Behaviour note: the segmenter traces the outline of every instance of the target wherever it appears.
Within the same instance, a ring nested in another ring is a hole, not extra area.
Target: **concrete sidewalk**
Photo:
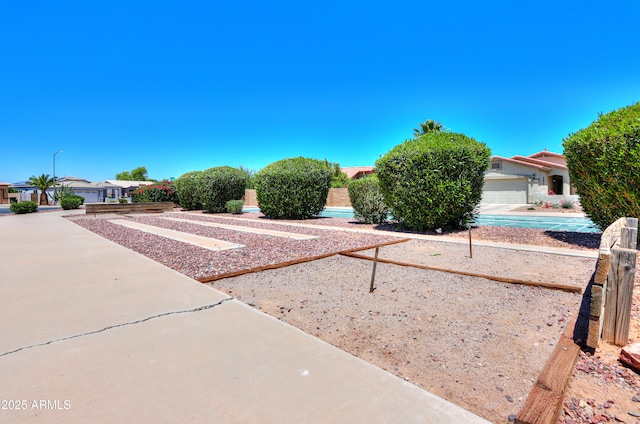
[[[0,217],[0,270],[0,377],[0,422],[93,423],[131,422],[140,423],[224,422],[255,423],[345,422],[354,423],[477,423],[488,422],[411,384],[204,285],[88,231],[62,218],[66,211]]]

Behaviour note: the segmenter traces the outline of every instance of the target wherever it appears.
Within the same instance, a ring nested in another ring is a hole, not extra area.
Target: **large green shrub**
[[[565,138],[563,144],[571,181],[580,197],[580,202],[586,214],[603,230],[620,217],[638,217],[640,210],[640,102],[633,105],[600,115],[591,125]]]
[[[29,213],[36,212],[38,208],[38,204],[36,202],[28,201],[22,201],[24,202],[12,203],[10,206],[10,210],[16,214],[24,214]]]
[[[131,193],[132,202],[172,202],[177,203],[178,200],[175,189],[172,182],[164,179],[163,181],[154,183],[150,185],[143,185],[139,188]]]
[[[76,209],[83,203],[84,198],[80,197],[82,196],[70,195],[72,196],[67,196],[61,199],[60,202],[61,207],[65,210]]]
[[[428,132],[395,147],[376,162],[376,167],[385,203],[392,208],[394,216],[406,227],[420,231],[442,228],[455,228],[463,226],[473,219],[481,200],[484,181],[484,171],[488,169],[490,162],[490,150],[486,145],[462,134],[450,132]]]
[[[188,172],[182,175],[173,182],[178,198],[178,203],[184,210],[199,210],[203,208],[198,193],[198,178],[202,171],[191,171],[193,172]]]
[[[203,211],[210,213],[217,213],[226,212],[226,203],[230,200],[239,199],[244,196],[247,182],[247,174],[239,169],[226,166],[209,168],[198,175],[197,180],[198,195],[201,202]]]
[[[386,221],[391,211],[384,203],[382,192],[380,190],[378,177],[374,174],[355,180],[348,181],[348,190],[351,203],[354,210],[354,214],[357,219],[369,224],[374,223],[379,224]]]
[[[256,194],[258,203],[263,214],[270,218],[306,219],[317,215],[324,209],[333,174],[332,169],[321,161],[308,158],[298,157],[280,160],[272,163],[260,171],[256,176]]]

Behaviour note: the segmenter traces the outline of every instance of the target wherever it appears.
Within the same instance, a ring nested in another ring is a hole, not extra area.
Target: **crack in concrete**
[[[9,352],[1,353],[0,357],[2,357],[25,350],[44,346],[59,342],[65,341],[82,337],[96,334],[107,331],[112,329],[126,326],[139,324],[148,321],[166,316],[188,313],[198,312],[214,308],[226,302],[235,299],[232,297],[225,298],[215,303],[202,306],[186,310],[172,311],[154,315],[139,320],[117,324],[105,327],[105,328],[62,338],[51,340],[47,342],[22,347]]]

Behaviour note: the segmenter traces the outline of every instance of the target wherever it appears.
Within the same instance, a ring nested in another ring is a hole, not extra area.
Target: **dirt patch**
[[[505,249],[496,247],[476,246],[470,251],[468,244],[437,242],[418,240],[413,240],[401,244],[386,246],[379,248],[378,258],[442,269],[446,269],[495,277],[510,278],[526,282],[562,286],[572,286],[582,291],[588,282],[595,268],[596,258],[580,258],[514,249]],[[358,252],[358,254],[374,258],[374,249]]]
[[[577,312],[582,295],[534,287],[494,282],[486,279],[387,264],[378,264],[376,275],[376,289],[373,294],[368,293],[373,263],[367,260],[338,256],[299,265],[215,281],[212,286],[361,358],[494,422],[506,422],[518,412],[571,315]],[[574,270],[584,266],[578,258],[572,258],[556,271],[561,275],[571,275]],[[509,262],[508,250],[499,249],[491,255],[493,265]],[[533,264],[520,264],[520,268],[545,267],[546,260]],[[458,261],[450,254],[451,267]],[[416,246],[406,245],[407,253]]]

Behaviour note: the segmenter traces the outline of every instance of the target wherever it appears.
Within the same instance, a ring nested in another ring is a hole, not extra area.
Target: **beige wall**
[[[8,186],[4,185],[0,186],[0,204],[7,204],[9,203],[9,199]]]
[[[333,207],[351,207],[351,205],[347,188],[330,188],[329,192],[327,197],[326,206]],[[258,205],[256,197],[256,191],[253,189],[246,189],[245,192],[245,206],[250,206],[257,207]]]
[[[245,192],[244,201],[244,205],[247,206],[257,207],[258,205],[256,197],[256,190],[254,189],[246,189]]]

